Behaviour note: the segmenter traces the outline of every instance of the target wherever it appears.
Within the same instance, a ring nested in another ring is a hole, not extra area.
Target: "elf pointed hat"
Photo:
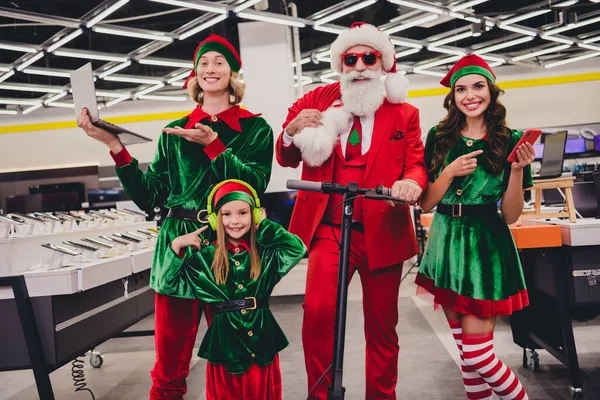
[[[495,82],[496,78],[495,74],[485,60],[475,54],[471,54],[463,57],[453,66],[447,74],[440,82],[440,84],[446,87],[453,87],[456,81],[463,76],[471,74],[477,74],[485,77],[492,82]]]
[[[408,81],[405,75],[404,71],[398,72],[396,68],[396,60],[394,46],[387,35],[374,26],[370,24],[362,22],[354,22],[349,29],[343,30],[332,45],[330,50],[331,58],[331,66],[333,70],[339,74],[342,74],[342,55],[350,48],[354,46],[361,45],[372,47],[382,54],[382,63],[383,69],[387,74],[385,81],[386,98],[392,103],[402,103],[406,100],[408,93]]]
[[[231,43],[221,36],[212,33],[208,38],[201,42],[196,48],[193,59],[193,67],[183,86],[184,90],[188,85],[189,80],[196,75],[196,71],[200,58],[206,53],[210,51],[215,51],[224,56],[232,71],[236,73],[240,71],[242,63],[240,56]]]

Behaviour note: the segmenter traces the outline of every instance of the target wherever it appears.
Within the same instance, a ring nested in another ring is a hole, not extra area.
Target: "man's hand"
[[[415,182],[408,179],[396,181],[393,185],[391,189],[392,191],[391,196],[402,200],[408,204],[415,204],[418,200],[422,192],[422,188]],[[395,207],[396,203],[395,202],[388,200],[388,204]]]
[[[179,136],[191,142],[198,143],[202,145],[207,146],[218,137],[217,133],[212,130],[209,126],[199,123],[194,126],[195,129],[184,129],[177,126],[173,128],[167,128],[163,129],[163,132]]]
[[[296,117],[296,118],[289,123],[286,128],[285,131],[289,136],[293,136],[301,132],[304,128],[309,127],[317,127],[321,125],[322,113],[315,109],[307,109],[301,111]]]

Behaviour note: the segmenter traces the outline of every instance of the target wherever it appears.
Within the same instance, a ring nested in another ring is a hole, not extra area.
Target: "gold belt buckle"
[[[462,217],[462,205],[461,203],[455,204],[452,204],[452,211],[451,213],[453,218],[458,218]]]
[[[251,307],[247,307],[246,310],[255,310],[257,307],[257,301],[255,297],[246,297],[245,300],[252,300],[253,302],[253,306]]]

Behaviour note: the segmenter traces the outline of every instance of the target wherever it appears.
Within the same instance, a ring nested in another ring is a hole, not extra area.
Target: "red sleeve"
[[[116,166],[119,167],[125,166],[131,163],[132,162],[132,158],[126,147],[123,146],[123,148],[119,153],[115,154],[111,151],[110,154],[114,161]]]
[[[415,108],[409,111],[409,120],[405,134],[407,142],[406,155],[404,169],[401,179],[411,179],[418,183],[420,187],[424,190],[428,187],[428,176],[424,161],[424,147],[421,138],[421,133],[419,111]]]
[[[303,109],[311,107],[306,107],[307,103],[306,99],[307,95],[306,95],[295,102],[288,110],[288,114],[283,125],[275,146],[276,154],[276,159],[279,164],[284,167],[289,167],[296,168],[302,160],[300,150],[293,144],[287,147],[283,145],[283,135],[286,127]]]
[[[204,151],[208,156],[211,160],[213,160],[227,149],[226,147],[221,140],[217,137],[217,138],[204,148]]]

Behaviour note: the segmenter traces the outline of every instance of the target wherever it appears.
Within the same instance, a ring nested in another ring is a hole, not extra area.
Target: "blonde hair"
[[[245,90],[246,85],[238,79],[240,73],[232,72],[230,76],[228,90],[229,88],[230,98],[229,104],[233,106],[238,105],[242,100],[244,96]],[[188,85],[188,92],[190,99],[196,103],[201,106],[203,105],[203,91],[199,84],[196,75],[189,80]]]
[[[217,244],[213,261],[211,266],[217,285],[221,285],[226,283],[229,271],[228,239],[222,219],[222,212],[220,209],[218,212],[217,237]],[[256,238],[256,233],[257,229],[256,224],[252,218],[250,232],[250,278],[255,281],[259,278],[261,270],[261,263]]]

